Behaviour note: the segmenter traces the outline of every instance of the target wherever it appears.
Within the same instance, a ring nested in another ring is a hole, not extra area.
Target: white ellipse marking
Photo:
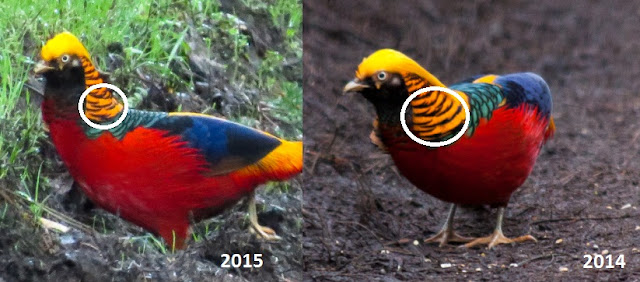
[[[464,99],[455,91],[445,87],[431,86],[432,87],[427,87],[417,90],[406,99],[402,106],[400,114],[400,118],[402,127],[406,134],[414,141],[422,145],[435,148],[444,146],[449,145],[455,142],[461,138],[469,127],[470,119],[470,109],[468,105]],[[444,92],[453,96],[460,101],[465,111],[465,120],[464,124],[462,128],[458,133],[448,140],[436,142],[426,141],[419,138],[412,133],[408,127],[405,120],[406,110],[410,102],[419,95],[430,91],[440,91]]]
[[[128,100],[123,91],[114,85],[107,83],[99,83],[91,86],[84,91],[81,96],[78,103],[78,110],[83,121],[88,125],[93,128],[100,130],[109,130],[121,124],[128,114],[129,108]],[[84,112],[84,101],[89,93],[94,90],[100,88],[108,88],[116,92],[122,98],[124,105],[124,110],[122,114],[118,120],[111,124],[105,125],[97,124],[88,119],[88,118]]]

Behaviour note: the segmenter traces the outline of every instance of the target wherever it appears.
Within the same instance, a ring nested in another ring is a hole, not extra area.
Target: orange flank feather
[[[549,124],[545,132],[545,140],[547,140],[553,137],[555,133],[556,129],[555,124],[553,117],[550,117]]]

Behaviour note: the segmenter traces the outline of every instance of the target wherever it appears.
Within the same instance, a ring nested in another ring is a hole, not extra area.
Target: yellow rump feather
[[[486,75],[476,79],[476,80],[473,81],[473,83],[486,83],[494,85],[498,85],[493,82],[500,76],[491,74],[492,75]],[[499,84],[498,86],[500,86]]]
[[[303,163],[303,143],[300,141],[292,141],[280,140],[282,143],[259,161],[240,170],[234,173],[236,176],[259,175],[266,173],[270,174],[270,176],[278,180],[285,180],[302,171]]]

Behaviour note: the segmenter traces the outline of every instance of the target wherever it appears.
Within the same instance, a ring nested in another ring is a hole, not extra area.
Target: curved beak
[[[343,93],[354,92],[359,92],[367,88],[370,88],[370,86],[364,83],[358,79],[354,79],[345,85],[343,89]]]
[[[45,73],[54,69],[54,67],[52,67],[47,64],[43,61],[39,61],[34,68],[34,73],[37,74],[41,74]]]

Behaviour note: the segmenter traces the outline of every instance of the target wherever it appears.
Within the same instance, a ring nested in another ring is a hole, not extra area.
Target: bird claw
[[[251,229],[255,231],[259,236],[266,240],[273,241],[281,240],[282,238],[276,234],[274,230],[268,227],[259,224],[256,210],[255,197],[255,191],[249,197],[249,212],[248,210]]]
[[[275,231],[271,228],[264,226],[260,225],[256,223],[251,225],[252,229],[253,230],[261,237],[266,240],[273,241],[277,241],[282,239],[281,237],[277,235]]]
[[[526,235],[514,238],[509,238],[504,236],[502,232],[497,230],[491,235],[484,237],[478,238],[472,241],[461,246],[461,247],[470,248],[479,245],[487,244],[487,249],[491,249],[496,246],[500,244],[505,244],[518,243],[527,241],[531,241],[538,242],[534,237],[530,235]]]
[[[442,230],[433,236],[424,240],[425,243],[439,242],[439,247],[443,247],[443,246],[447,245],[448,242],[454,242],[465,243],[474,240],[474,238],[466,237],[460,235],[456,232],[452,230]]]

